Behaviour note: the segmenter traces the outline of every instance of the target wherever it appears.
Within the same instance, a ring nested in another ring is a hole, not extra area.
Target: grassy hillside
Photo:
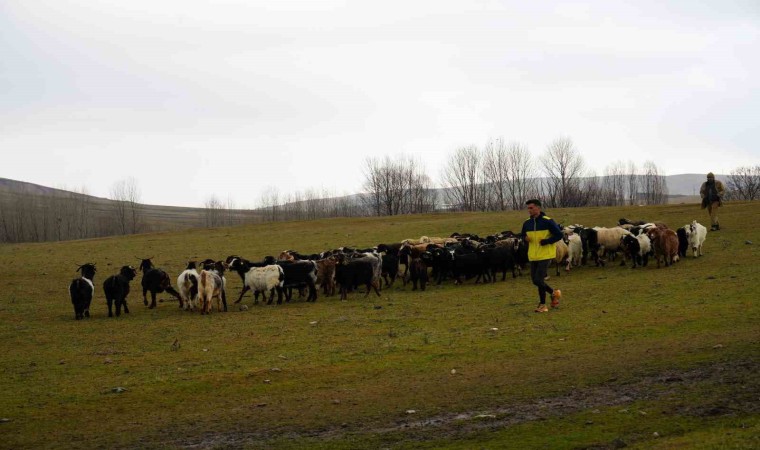
[[[235,253],[253,260],[288,248],[310,253],[341,245],[373,245],[412,237],[449,235],[453,231],[483,233],[519,228],[526,213],[488,213],[329,220],[199,230],[55,243],[0,246],[0,255],[6,264],[0,296],[0,347],[4,356],[0,381],[0,448],[114,448],[127,447],[180,448],[618,448],[757,448],[759,444],[758,309],[754,301],[760,241],[760,203],[731,203],[721,210],[722,231],[709,234],[702,259],[689,258],[669,268],[583,267],[548,282],[565,293],[560,310],[535,315],[536,293],[527,276],[487,285],[433,286],[423,293],[396,287],[366,299],[355,293],[345,302],[322,297],[314,304],[297,301],[279,306],[254,306],[249,296],[242,302],[250,308],[206,316],[180,311],[167,295],[154,311],[143,307],[137,279],[129,298],[131,314],[109,319],[101,290],[104,278],[148,255],[175,278],[188,259],[222,258]],[[707,224],[707,214],[696,205],[552,210],[547,213],[561,222],[611,226],[620,217],[666,222],[675,228],[695,218]],[[78,263],[97,262],[96,295],[90,319],[76,322],[66,288]],[[236,297],[242,284],[235,273],[228,276],[230,297]]]

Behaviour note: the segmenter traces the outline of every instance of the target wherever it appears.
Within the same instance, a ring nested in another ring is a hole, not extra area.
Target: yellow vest
[[[544,239],[549,239],[552,235],[550,228],[551,224],[550,217],[543,215],[535,219],[529,218],[523,225],[522,232],[529,238],[528,247],[528,257],[529,261],[540,261],[550,259],[556,258],[556,248],[554,243],[546,245],[540,245],[540,241]]]

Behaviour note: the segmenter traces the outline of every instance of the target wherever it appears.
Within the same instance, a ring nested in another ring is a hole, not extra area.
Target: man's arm
[[[723,197],[724,195],[725,190],[724,185],[721,181],[716,181],[716,190],[718,194],[719,197]]]
[[[549,219],[549,230],[552,235],[548,238],[542,240],[540,244],[543,245],[549,245],[554,243],[562,239],[563,235],[562,231],[557,224],[553,219]]]

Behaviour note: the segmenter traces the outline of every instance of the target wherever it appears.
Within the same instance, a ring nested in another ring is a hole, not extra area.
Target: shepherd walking
[[[707,208],[711,221],[711,231],[715,231],[720,230],[720,227],[717,215],[717,210],[722,204],[722,198],[725,192],[723,184],[720,180],[715,180],[715,175],[711,172],[707,174],[707,180],[701,185],[700,192],[702,199],[701,208],[703,209]]]
[[[526,202],[527,208],[530,218],[524,222],[521,232],[528,244],[528,255],[530,263],[532,283],[538,287],[539,303],[534,312],[541,313],[549,312],[546,303],[546,293],[551,294],[551,308],[557,308],[562,294],[559,289],[554,289],[547,285],[545,281],[549,264],[556,256],[556,248],[554,243],[562,239],[562,232],[556,222],[541,211],[541,200],[533,199]]]

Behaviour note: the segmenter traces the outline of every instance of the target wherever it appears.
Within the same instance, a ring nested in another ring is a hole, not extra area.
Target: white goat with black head
[[[196,261],[189,261],[186,269],[178,277],[177,282],[178,290],[180,297],[180,307],[184,307],[184,309],[193,311],[198,307],[199,285],[199,275],[196,269]]]
[[[282,297],[284,281],[285,277],[283,268],[278,265],[274,264],[263,267],[253,267],[245,274],[245,286],[253,291],[254,298],[254,302],[258,303],[259,292],[261,293],[264,300],[266,300],[266,294],[269,293],[268,304],[272,304],[275,292],[279,295],[277,304],[282,304]]]
[[[89,309],[94,293],[93,279],[97,270],[94,263],[87,263],[79,266],[77,269],[81,274],[80,278],[75,279],[70,283],[69,290],[75,313],[75,319],[78,320],[90,316]]]

